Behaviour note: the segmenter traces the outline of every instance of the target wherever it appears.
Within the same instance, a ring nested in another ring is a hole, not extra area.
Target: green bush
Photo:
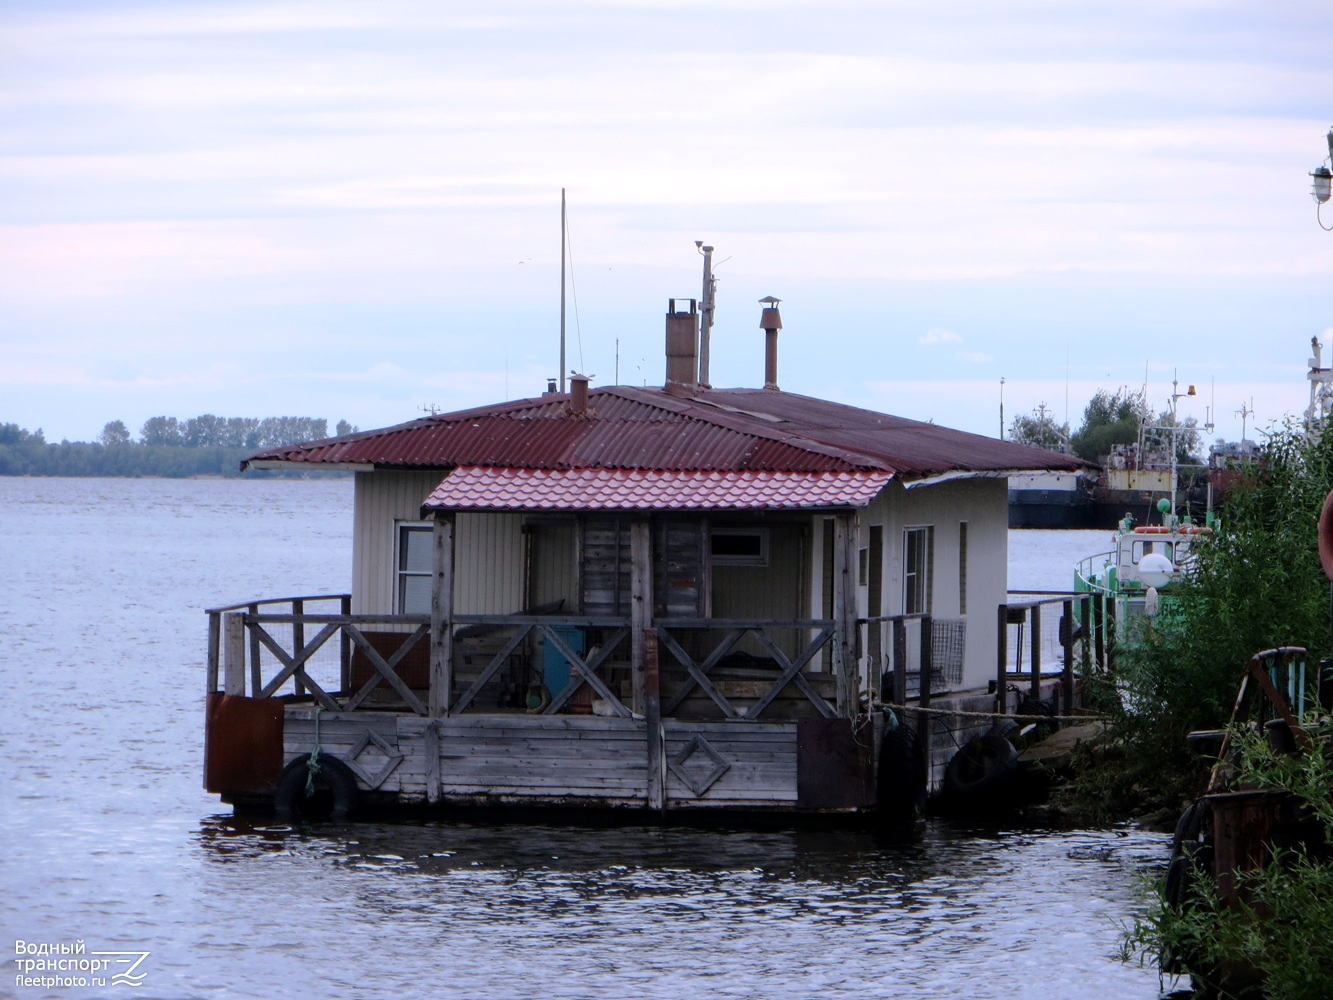
[[[1262,996],[1272,1000],[1324,1000],[1333,995],[1333,836],[1333,729],[1327,723],[1311,732],[1317,742],[1315,752],[1288,756],[1275,753],[1261,735],[1239,727],[1232,734],[1240,749],[1237,784],[1289,793],[1299,800],[1323,838],[1299,849],[1277,852],[1265,867],[1238,875],[1234,901],[1223,903],[1214,877],[1198,877],[1184,905],[1175,909],[1160,888],[1147,913],[1124,937],[1124,955],[1180,962],[1206,995],[1230,997]]]
[[[1330,585],[1321,568],[1317,547],[1317,520],[1325,498],[1333,487],[1333,432],[1311,440],[1290,427],[1271,438],[1263,463],[1245,468],[1242,485],[1231,494],[1219,528],[1195,542],[1197,562],[1190,579],[1173,587],[1175,604],[1168,624],[1131,648],[1122,646],[1114,680],[1091,684],[1096,706],[1112,717],[1111,729],[1124,753],[1112,774],[1090,776],[1089,780],[1131,788],[1155,790],[1160,801],[1192,799],[1202,784],[1204,763],[1187,748],[1186,735],[1193,730],[1221,728],[1227,721],[1248,659],[1262,649],[1291,645],[1307,647],[1310,664],[1329,654]]]

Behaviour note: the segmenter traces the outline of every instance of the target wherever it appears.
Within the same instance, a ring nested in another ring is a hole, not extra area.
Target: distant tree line
[[[150,476],[175,477],[240,475],[240,461],[257,451],[329,436],[326,419],[305,417],[227,418],[207,414],[185,420],[164,416],[152,417],[142,425],[137,441],[121,419],[106,423],[97,441],[47,443],[42,430],[30,431],[12,423],[0,423],[0,475],[67,476]],[[359,429],[340,419],[335,430],[339,437]]]
[[[1085,406],[1082,426],[1071,434],[1069,423],[1058,423],[1043,404],[1030,414],[1016,416],[1008,434],[1010,440],[1063,453],[1071,453],[1094,463],[1104,462],[1114,447],[1139,443],[1142,430],[1145,451],[1170,454],[1171,431],[1174,427],[1176,459],[1180,465],[1203,465],[1203,443],[1196,417],[1179,419],[1168,409],[1154,415],[1142,392],[1134,392],[1123,387],[1115,392],[1099,390]]]

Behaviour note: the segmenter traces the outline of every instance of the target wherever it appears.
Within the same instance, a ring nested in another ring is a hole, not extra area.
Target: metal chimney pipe
[[[760,326],[765,332],[765,379],[763,388],[767,390],[779,390],[777,379],[778,345],[777,346],[778,331],[783,327],[778,307],[780,300],[770,295],[758,301],[765,306],[761,314]]]
[[[698,369],[698,383],[703,388],[710,388],[710,335],[714,320],[716,282],[712,273],[712,256],[715,249],[711,246],[703,245],[702,241],[695,241],[704,259],[702,294],[700,305]]]

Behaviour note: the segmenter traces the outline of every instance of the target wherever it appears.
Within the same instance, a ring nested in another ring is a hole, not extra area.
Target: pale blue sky
[[[427,406],[450,409],[538,393],[558,369],[559,189],[568,188],[573,253],[568,362],[603,383],[622,382],[659,384],[666,300],[699,294],[698,238],[717,246],[719,297],[712,376],[716,385],[762,384],[761,296],[783,299],[780,383],[787,389],[996,435],[1002,376],[1006,421],[1043,403],[1075,424],[1092,390],[1147,383],[1150,402],[1164,407],[1174,369],[1200,393],[1180,410],[1202,422],[1211,403],[1219,435],[1238,437],[1242,404],[1255,406],[1250,429],[1304,408],[1309,338],[1333,332],[1333,235],[1317,228],[1306,174],[1321,161],[1333,112],[1333,7],[1305,2],[741,2],[213,2],[0,3],[0,421],[90,440],[113,418],[136,430],[149,417],[309,415],[374,427],[414,418]]]

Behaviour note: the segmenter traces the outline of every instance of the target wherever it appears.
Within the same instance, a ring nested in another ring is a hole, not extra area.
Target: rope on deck
[[[315,779],[321,769],[319,758],[321,752],[320,741],[320,719],[323,709],[323,705],[317,704],[314,721],[314,745],[307,759],[307,778],[305,790],[305,798],[312,798],[315,793]]]
[[[1027,714],[1015,714],[995,712],[974,712],[899,704],[886,703],[882,707],[891,709],[897,712],[914,712],[925,715],[948,716],[993,720],[1006,719],[1023,722],[1108,722],[1110,717],[1102,715],[1074,715],[1070,716]]]

